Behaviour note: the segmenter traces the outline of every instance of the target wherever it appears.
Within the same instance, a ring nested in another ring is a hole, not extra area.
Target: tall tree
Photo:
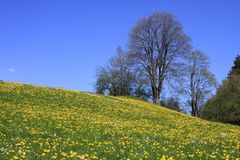
[[[187,62],[185,72],[185,79],[184,77],[185,82],[182,88],[183,93],[186,95],[187,100],[187,104],[191,109],[191,115],[194,116],[199,116],[200,111],[200,107],[202,107],[209,96],[211,95],[212,91],[217,84],[215,77],[209,70],[209,63],[208,59],[204,53],[200,51],[194,51],[188,56],[187,57]]]
[[[158,13],[154,13],[148,17],[140,19],[133,28],[130,34],[130,38],[129,43],[130,50],[129,54],[137,66],[143,70],[151,85],[152,95],[153,99],[153,103],[159,104],[160,102],[161,93],[164,81],[168,77],[170,77],[173,67],[177,62],[178,58],[188,52],[190,47],[189,43],[189,39],[184,33],[182,29],[181,25],[171,14],[167,13],[160,13],[156,12]]]

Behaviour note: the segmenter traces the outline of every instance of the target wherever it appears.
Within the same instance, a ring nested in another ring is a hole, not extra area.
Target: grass
[[[0,159],[107,159],[196,159],[239,159],[240,155],[240,127],[236,126],[210,122],[195,118],[142,101],[125,97],[113,97],[81,92],[35,86],[9,82],[0,82]]]

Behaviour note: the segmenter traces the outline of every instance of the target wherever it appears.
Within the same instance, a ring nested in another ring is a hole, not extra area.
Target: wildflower
[[[70,151],[70,157],[73,157],[77,155],[77,153],[73,151]]]
[[[165,155],[164,154],[160,160],[167,160]]]
[[[50,158],[55,159],[57,159],[57,157],[58,156],[54,155]]]
[[[60,154],[64,157],[68,155],[64,152],[63,152]]]
[[[18,150],[18,153],[21,154],[22,152],[22,150]]]
[[[51,151],[49,149],[45,149],[44,151],[45,153],[49,153]]]
[[[76,157],[82,160],[86,159],[85,158],[85,156],[83,155],[79,155]]]

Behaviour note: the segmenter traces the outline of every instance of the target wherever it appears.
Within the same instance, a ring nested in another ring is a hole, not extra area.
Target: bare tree
[[[133,81],[134,83],[134,78],[130,68],[128,64],[128,59],[121,47],[117,47],[117,55],[110,59],[109,64],[105,67],[101,67],[97,69],[97,79],[95,87],[96,88],[96,92],[99,93],[103,94],[104,93],[116,96],[119,95],[131,95],[132,85]]]
[[[110,59],[107,66],[103,67],[99,67],[97,70],[97,79],[95,85],[96,92],[100,94],[107,94],[115,96],[135,96],[146,100],[149,98],[148,89],[147,91],[148,87],[146,84],[147,83],[145,79],[143,79],[141,75],[142,75],[140,71],[135,68],[132,68],[132,63],[129,59],[126,53],[126,52],[123,51],[121,47],[118,47],[117,50],[117,55],[116,55]]]
[[[160,98],[164,80],[172,75],[173,66],[178,63],[180,57],[186,53],[188,53],[190,47],[189,43],[189,39],[183,32],[181,25],[171,14],[167,13],[154,13],[146,18],[141,18],[133,28],[130,34],[130,38],[129,43],[130,50],[129,54],[132,58],[135,63],[139,67],[144,71],[146,76],[151,84],[152,95],[153,99],[153,103],[160,104]]]
[[[199,111],[201,106],[203,106],[206,100],[211,94],[214,88],[216,87],[217,83],[215,77],[209,70],[209,61],[207,57],[203,52],[199,51],[194,51],[188,56],[187,57],[188,63],[187,61],[185,72],[185,83],[181,82],[183,84],[181,89],[185,94],[187,99],[187,103],[191,110],[191,115],[194,116],[199,116]]]

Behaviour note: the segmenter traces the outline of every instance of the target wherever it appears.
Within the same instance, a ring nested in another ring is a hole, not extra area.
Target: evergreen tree
[[[240,75],[240,55],[237,55],[237,56],[234,61],[234,66],[232,66],[231,70],[228,75],[228,79],[229,78],[233,75]]]
[[[228,75],[227,79],[223,81],[223,84],[219,87],[215,96],[208,100],[201,113],[202,118],[204,118],[210,120],[217,121],[239,125],[240,125],[240,56],[238,55],[234,61],[234,64],[231,70]]]

